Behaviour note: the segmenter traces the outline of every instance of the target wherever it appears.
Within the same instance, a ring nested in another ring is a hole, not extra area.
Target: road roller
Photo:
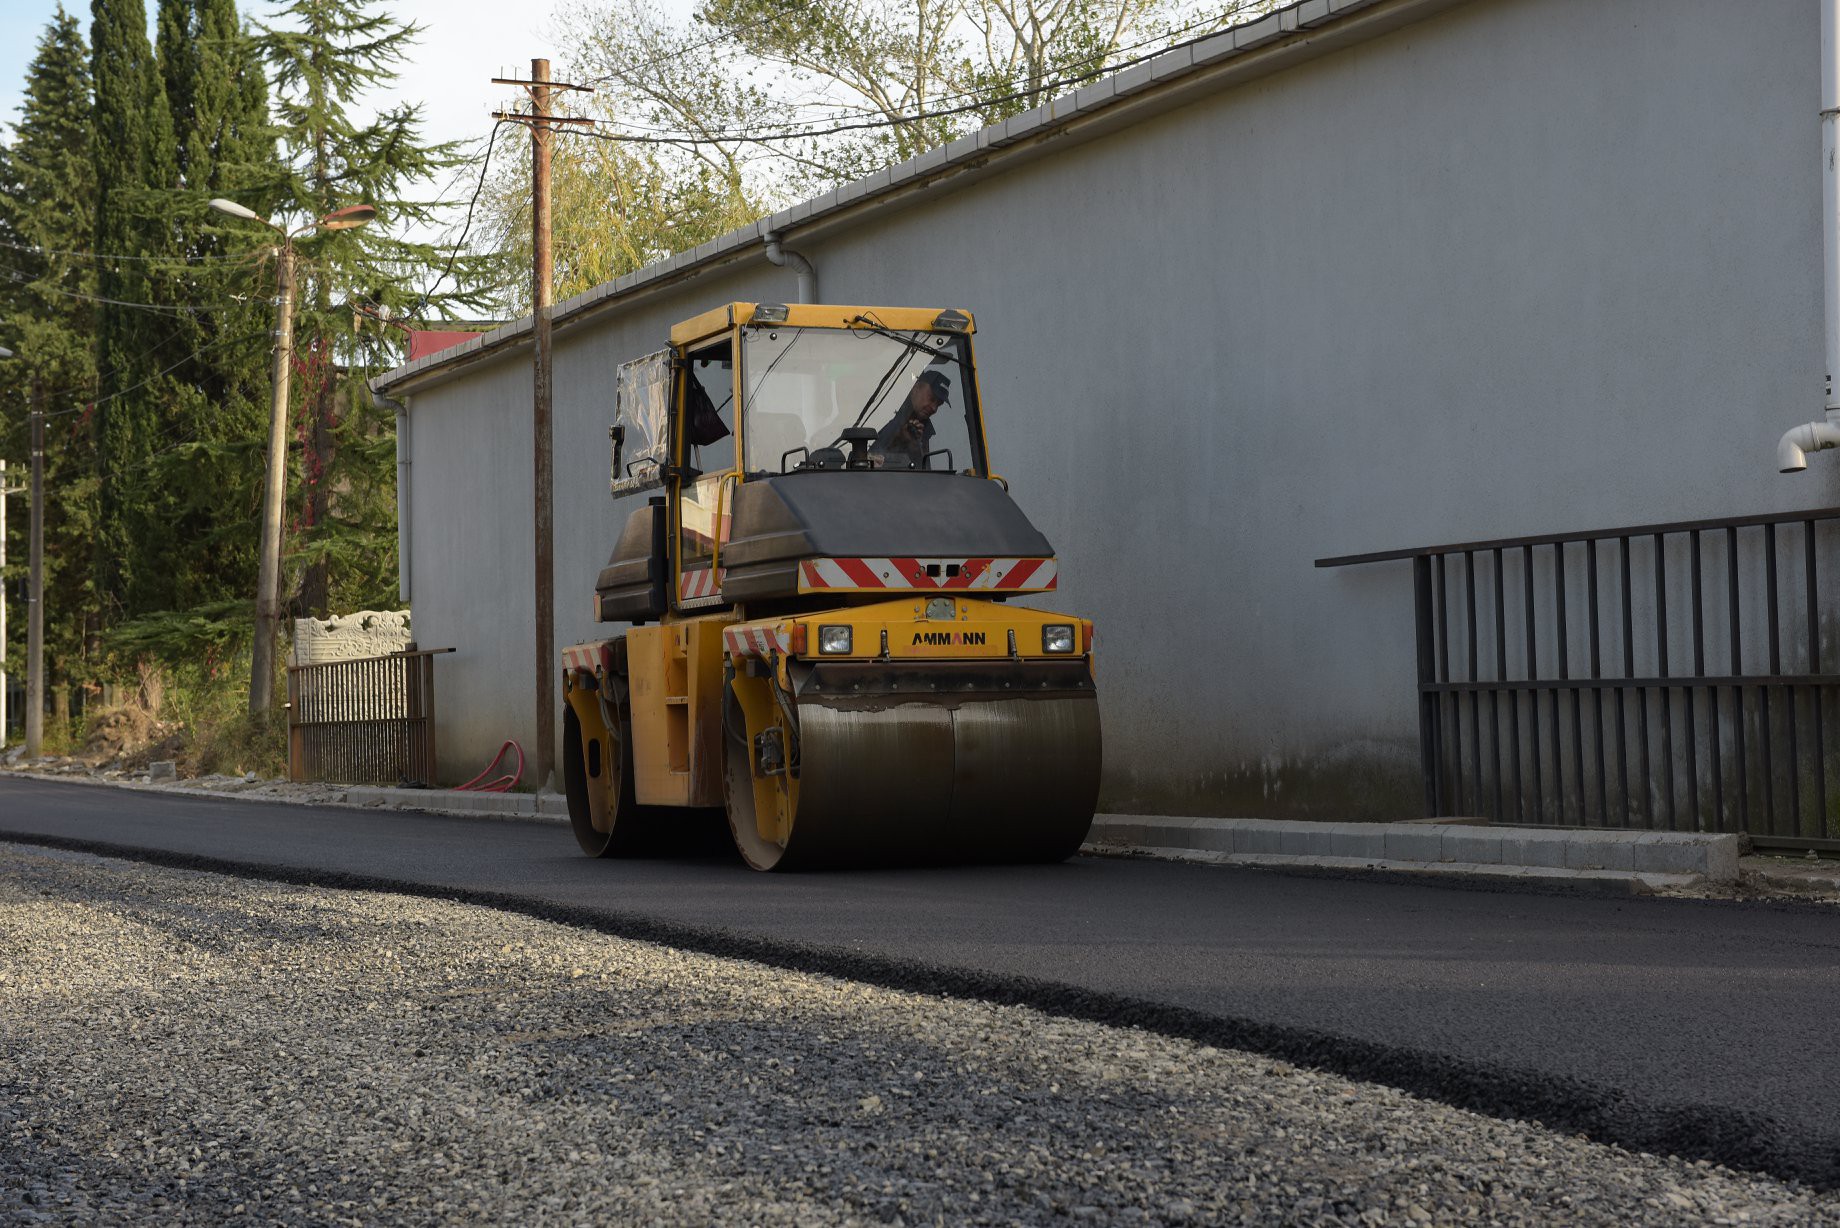
[[[573,833],[588,856],[636,855],[722,810],[739,855],[754,869],[1064,860],[1083,844],[1096,806],[1102,752],[1090,621],[1016,601],[1051,597],[1059,580],[1055,553],[990,465],[973,349],[974,318],[962,309],[728,303],[675,326],[666,348],[618,367],[611,438],[615,547],[594,588],[594,621],[621,626],[563,651],[562,769]]]

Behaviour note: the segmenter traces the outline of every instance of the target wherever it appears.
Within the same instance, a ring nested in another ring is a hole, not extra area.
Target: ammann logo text
[[[978,646],[987,644],[987,632],[928,631],[915,633],[912,643],[916,645],[951,646],[955,645]]]

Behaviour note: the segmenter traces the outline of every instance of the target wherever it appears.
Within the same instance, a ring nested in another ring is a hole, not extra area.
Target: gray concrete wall
[[[1817,457],[1800,479],[1775,474],[1771,450],[1780,431],[1817,414],[1821,384],[1815,0],[1476,0],[1418,23],[810,244],[827,301],[965,306],[976,312],[993,463],[1062,556],[1062,591],[1050,604],[1098,620],[1109,806],[1130,811],[1394,818],[1418,806],[1410,565],[1319,572],[1314,557],[1469,539],[1832,504],[1840,468]],[[521,355],[414,397],[414,607],[418,642],[461,649],[441,662],[442,751],[450,776],[530,727],[528,363]],[[762,263],[713,276],[570,336],[557,350],[558,636],[562,643],[594,634],[588,602],[619,517],[604,493],[614,366],[660,345],[670,322],[730,298],[788,298],[793,278]]]

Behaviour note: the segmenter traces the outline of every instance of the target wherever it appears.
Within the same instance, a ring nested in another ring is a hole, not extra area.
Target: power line
[[[1008,102],[1038,98],[1049,88],[1057,89],[1119,72],[1200,40],[1190,39],[1164,45],[1144,54],[1059,78],[1052,86],[981,97],[973,103],[920,111],[905,116],[888,116],[816,128],[788,129],[763,133],[744,132],[700,137],[622,132],[604,132],[597,129],[585,129],[580,135],[607,141],[687,147],[805,140],[847,132],[897,127],[933,119],[961,115]],[[1242,11],[1240,6],[1219,15],[1181,29],[1193,29],[1196,25],[1211,24]]]
[[[441,274],[426,290],[416,308],[407,314],[414,318],[418,318],[431,300],[437,289],[451,275],[453,267],[469,233],[476,206],[483,192],[487,179],[491,158],[497,137],[506,124],[514,121],[500,120],[495,123],[487,140],[482,159],[478,183],[468,205],[463,227],[451,250],[449,259]]]
[[[42,256],[64,256],[99,262],[129,262],[180,263],[187,264],[211,261],[246,259],[247,254],[203,254],[192,256],[158,256],[96,253],[67,249],[46,248],[0,240],[0,247]]]
[[[979,106],[1045,94],[1049,90],[1058,90],[1070,82],[1087,80],[1123,69],[1198,41],[1202,36],[1170,42],[1166,41],[1201,29],[1209,36],[1227,20],[1257,6],[1258,0],[1244,0],[1232,8],[1161,32],[1151,37],[1103,50],[1062,65],[1063,69],[1078,67],[1092,70],[1075,76],[1063,76],[1037,87],[1003,97],[985,95],[984,90],[972,89],[947,92],[931,99],[932,106],[964,99],[980,100]],[[871,116],[884,114],[878,106],[862,103],[811,101],[784,105]],[[1158,49],[1146,56],[1119,62],[1108,67],[1105,62],[1112,56],[1155,45]],[[630,121],[610,121],[654,135],[669,135],[671,130]],[[934,111],[910,117],[886,121],[894,125],[947,113]],[[774,138],[764,137],[736,137],[737,141]]]
[[[1037,98],[1048,92],[1123,70],[1195,42],[1210,35],[1224,23],[1256,6],[1257,0],[1243,0],[1229,8],[1136,42],[1100,52],[1062,67],[1084,66],[1085,70],[1056,78],[1052,83],[1004,94],[987,94],[976,89],[950,92],[933,99],[934,108],[903,116],[888,117],[872,106],[845,102],[801,104],[880,117],[859,123],[809,128],[791,128],[765,133],[742,132],[705,137],[676,136],[668,130],[627,121],[607,121],[642,130],[638,133],[587,134],[600,139],[687,146],[795,140],[878,127],[896,127],[929,119],[959,115],[1002,103]],[[1156,50],[1107,65],[1110,56],[1154,45]],[[937,104],[962,99],[974,100],[969,105],[941,108]],[[1165,40],[1198,30],[1205,34],[1170,42]],[[697,46],[719,41],[722,35]],[[643,71],[650,63],[632,71]]]
[[[210,342],[168,366],[146,377],[135,384],[81,405],[62,410],[48,412],[42,415],[47,418],[64,416],[69,414],[86,412],[139,389],[198,357],[217,348],[266,336],[269,330],[260,330],[254,332]]]
[[[65,290],[13,270],[5,270],[8,280],[27,287],[68,298],[150,312],[155,314],[172,315],[200,314],[231,309],[227,307],[209,306],[188,306],[165,304],[151,304],[117,299]]]

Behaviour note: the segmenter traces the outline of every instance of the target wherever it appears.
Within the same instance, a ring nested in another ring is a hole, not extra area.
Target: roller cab
[[[591,856],[642,852],[699,808],[723,808],[739,852],[754,868],[1064,859],[1082,844],[1096,804],[1101,749],[1089,621],[1009,602],[1053,593],[1060,577],[1054,552],[989,468],[966,311],[732,303],[677,326],[668,349],[621,367],[613,438],[613,492],[625,523],[594,590],[595,618],[627,629],[564,651],[563,769],[576,838]]]

